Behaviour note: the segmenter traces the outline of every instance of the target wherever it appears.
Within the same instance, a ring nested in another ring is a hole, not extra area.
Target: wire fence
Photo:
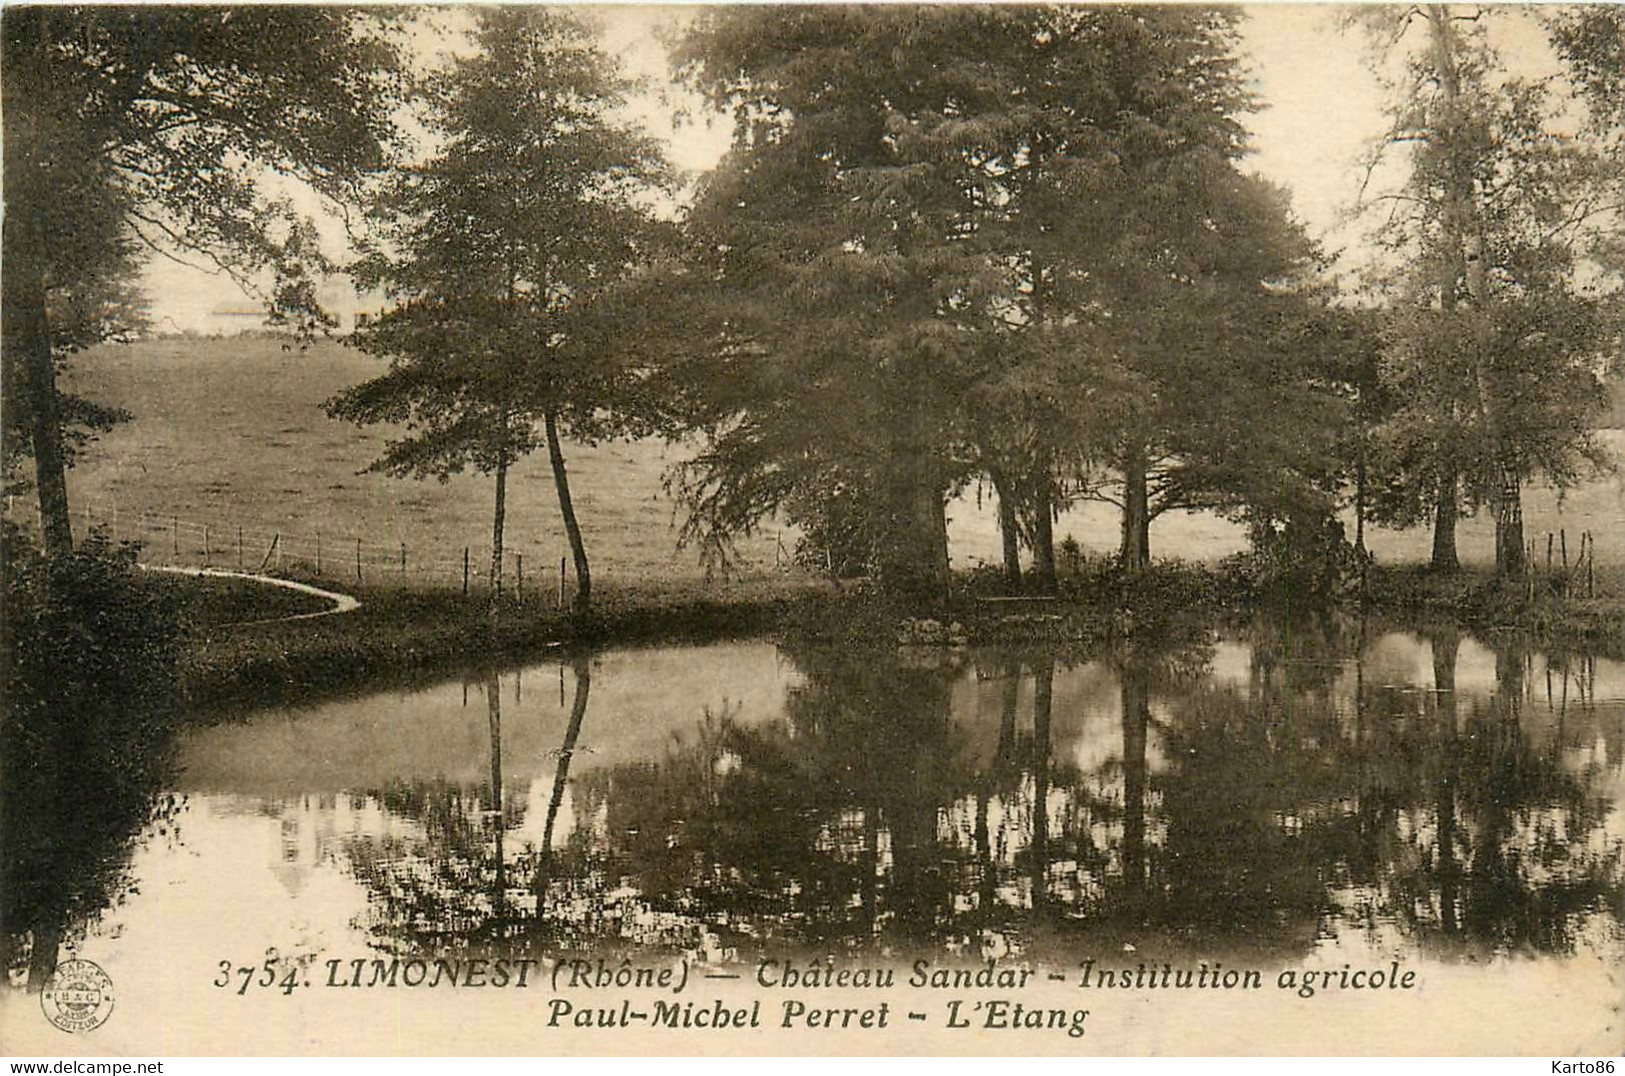
[[[338,586],[396,586],[457,591],[487,600],[492,591],[491,545],[440,541],[382,542],[339,529],[283,529],[259,520],[236,517],[202,519],[154,508],[83,498],[75,500],[71,516],[76,537],[99,533],[115,543],[134,543],[139,563],[151,566],[211,568],[267,574],[287,574],[325,581]],[[552,545],[522,540],[505,541],[499,585],[503,597],[552,599],[560,608],[574,598],[575,570],[567,547],[561,540]],[[783,532],[772,532],[772,554],[741,561],[724,580],[744,580],[795,571]],[[29,530],[38,530],[33,513],[18,510],[7,497],[5,516]]]
[[[489,595],[491,588],[491,546],[396,542],[384,543],[341,531],[287,531],[261,522],[189,518],[175,513],[86,500],[74,507],[75,531],[84,534],[100,532],[115,543],[136,543],[139,563],[155,566],[208,567],[257,573],[306,575],[339,584],[459,589],[466,595]],[[522,598],[528,593],[553,596],[560,606],[573,596],[573,573],[567,550],[548,550],[529,542],[504,543],[499,585],[503,593]]]

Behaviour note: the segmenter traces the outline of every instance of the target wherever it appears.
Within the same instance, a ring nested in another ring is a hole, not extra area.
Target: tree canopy
[[[391,360],[390,371],[342,393],[329,403],[329,413],[355,421],[404,423],[406,434],[390,442],[373,469],[406,476],[448,476],[470,466],[498,479],[491,570],[493,589],[501,587],[505,483],[508,466],[546,440],[578,577],[577,600],[584,609],[590,598],[590,567],[570,496],[560,438],[560,423],[580,442],[600,436],[631,373],[634,349],[620,347],[596,305],[661,238],[650,195],[670,178],[657,142],[614,116],[630,86],[587,24],[557,9],[490,9],[477,13],[473,53],[430,77],[423,89],[429,135],[439,143],[427,161],[398,170],[371,209],[373,251],[352,269],[360,286],[382,287],[392,304],[354,334],[359,348]]]
[[[331,197],[349,198],[381,162],[391,134],[399,56],[383,28],[388,15],[336,7],[35,7],[8,8],[0,18],[3,52],[5,221],[4,346],[9,402],[8,438],[26,438],[35,463],[42,532],[53,556],[71,548],[62,429],[77,405],[65,407],[56,389],[56,364],[66,353],[61,310],[123,274],[137,245],[202,254],[247,281],[266,267],[280,276],[270,296],[285,303],[309,298],[310,289],[297,286],[304,260],[318,254],[288,200],[268,196],[260,179],[267,170],[297,175]]]
[[[1051,524],[1065,477],[1091,464],[1121,465],[1127,443],[1182,429],[1189,441],[1152,450],[1183,461],[1182,480],[1194,486],[1222,437],[1168,398],[1209,382],[1188,373],[1206,355],[1216,378],[1251,368],[1243,384],[1262,389],[1284,381],[1265,361],[1270,285],[1286,285],[1309,252],[1277,194],[1239,174],[1248,97],[1236,58],[1235,15],[1219,10],[969,6],[965,8],[706,12],[676,50],[683,74],[736,119],[734,149],[705,183],[690,220],[700,286],[720,308],[696,365],[701,381],[729,386],[701,407],[709,445],[678,481],[694,510],[688,530],[695,538],[745,530],[774,509],[813,502],[842,508],[869,534],[878,568],[902,588],[940,596],[948,575],[944,498],[975,475],[989,473],[1033,549],[1042,580],[1053,583]],[[1222,313],[1245,292],[1254,298],[1237,317]]]
[[[1589,432],[1602,403],[1606,340],[1603,290],[1589,283],[1583,261],[1598,248],[1597,184],[1607,168],[1595,142],[1563,131],[1562,104],[1549,82],[1513,76],[1492,46],[1487,25],[1441,4],[1401,11],[1375,8],[1362,16],[1390,50],[1399,50],[1404,72],[1391,89],[1391,125],[1376,153],[1405,152],[1406,178],[1401,188],[1372,196],[1385,207],[1375,238],[1395,259],[1376,277],[1389,309],[1385,330],[1387,377],[1404,388],[1403,399],[1383,428],[1390,512],[1402,522],[1414,517],[1422,504],[1434,505],[1434,567],[1455,568],[1454,529],[1458,503],[1489,506],[1495,514],[1498,571],[1519,578],[1524,570],[1521,485],[1539,475],[1563,488],[1606,459]]]

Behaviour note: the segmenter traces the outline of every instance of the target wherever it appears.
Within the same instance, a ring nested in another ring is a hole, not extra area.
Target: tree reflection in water
[[[1080,944],[1132,943],[1145,959],[1224,952],[1287,960],[1344,933],[1461,957],[1500,951],[1571,952],[1594,926],[1618,933],[1622,888],[1620,837],[1606,828],[1620,763],[1620,711],[1581,700],[1549,734],[1526,714],[1525,651],[1513,640],[1496,643],[1496,690],[1464,696],[1454,684],[1460,637],[1440,630],[1426,635],[1434,684],[1424,690],[1373,665],[1366,625],[1330,621],[1249,630],[1244,675],[1217,676],[1212,645],[1121,649],[1089,661],[1042,651],[787,650],[802,677],[777,720],[750,726],[729,712],[707,712],[660,757],[595,768],[574,758],[583,726],[591,724],[589,660],[575,658],[575,696],[549,794],[541,846],[511,837],[523,810],[503,806],[498,683],[487,677],[493,759],[488,789],[421,783],[384,790],[385,805],[422,823],[413,837],[353,840],[350,858],[374,897],[369,919],[382,945],[427,954],[456,950],[603,953],[651,947],[719,960],[784,947],[1067,959]],[[1577,762],[1574,749],[1603,739],[1606,761]],[[567,794],[569,823],[556,830]]]

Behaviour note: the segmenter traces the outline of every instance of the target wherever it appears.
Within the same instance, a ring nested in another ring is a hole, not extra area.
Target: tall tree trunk
[[[578,614],[585,615],[590,611],[591,587],[591,574],[583,538],[573,506],[564,458],[558,433],[556,412],[548,411],[544,418],[549,457],[561,514],[570,546],[574,568],[577,576],[577,588],[573,605]]]
[[[913,431],[904,431],[892,445],[885,481],[886,528],[880,551],[880,576],[887,589],[914,604],[936,607],[945,603],[949,586],[945,513],[945,483],[940,476],[941,468],[928,447],[922,444]]]
[[[1434,519],[1432,555],[1430,565],[1434,571],[1455,572],[1460,568],[1456,545],[1456,527],[1458,515],[1458,508],[1455,472],[1452,470],[1446,478],[1441,479],[1436,493]]]
[[[506,486],[508,469],[508,463],[504,455],[497,465],[495,473],[495,497],[492,538],[492,554],[489,572],[489,577],[492,596],[492,611],[496,610],[501,597],[503,570]]]
[[[1022,571],[1019,553],[1019,526],[1014,498],[1007,478],[1001,468],[990,467],[989,472],[998,500],[999,519],[1003,551],[1004,570],[1007,583],[1012,592],[1019,592],[1022,584]]]
[[[1524,579],[1527,571],[1521,503],[1521,483],[1515,469],[1503,462],[1500,468],[1500,487],[1496,503],[1496,571],[1498,576],[1514,581]]]
[[[1120,550],[1120,557],[1123,568],[1130,572],[1138,572],[1148,568],[1150,563],[1149,536],[1150,519],[1147,463],[1144,445],[1135,442],[1127,446],[1123,463],[1124,485],[1124,498]]]
[[[0,280],[3,295],[0,322],[8,375],[17,378],[13,402],[24,400],[29,412],[29,435],[36,476],[36,490],[43,546],[47,555],[54,558],[70,554],[74,548],[65,473],[66,467],[55,366],[51,352],[45,281],[39,262],[38,240],[20,210],[7,210],[4,227],[5,268]]]
[[[1473,367],[1477,409],[1487,457],[1494,469],[1496,534],[1496,574],[1504,579],[1522,580],[1525,571],[1519,470],[1501,425],[1501,403],[1493,389],[1490,366],[1493,343],[1489,318],[1488,278],[1482,213],[1477,197],[1471,159],[1462,127],[1465,109],[1457,61],[1457,44],[1452,13],[1447,5],[1430,5],[1427,15],[1444,107],[1442,134],[1449,162],[1441,219],[1453,261],[1459,256],[1459,267],[1449,266],[1450,277],[1464,276],[1473,309]],[[1454,310],[1453,294],[1442,298],[1442,307],[1447,315]]]
[[[1054,511],[1054,482],[1049,469],[1046,464],[1044,468],[1035,478],[1033,513],[1034,532],[1033,537],[1033,573],[1040,591],[1045,594],[1054,594],[1057,589],[1057,579],[1053,531]]]

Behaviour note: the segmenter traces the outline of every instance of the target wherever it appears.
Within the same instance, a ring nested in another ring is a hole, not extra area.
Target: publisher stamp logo
[[[89,960],[71,959],[61,963],[46,983],[41,993],[41,1005],[47,1019],[60,1030],[72,1033],[90,1031],[102,1025],[111,1014],[114,1004],[111,980],[101,967]]]

